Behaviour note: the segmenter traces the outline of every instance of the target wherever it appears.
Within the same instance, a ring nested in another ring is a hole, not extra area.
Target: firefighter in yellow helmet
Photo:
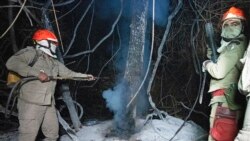
[[[221,43],[220,47],[217,50],[219,56],[216,63],[214,63],[210,60],[203,61],[203,70],[205,70],[211,75],[211,79],[210,83],[209,92],[212,96],[210,103],[211,108],[210,119],[210,124],[209,141],[233,141],[237,134],[238,130],[238,119],[241,108],[241,106],[235,102],[235,96],[237,93],[237,84],[242,67],[240,60],[242,57],[246,48],[247,44],[245,35],[243,34],[244,24],[245,18],[242,10],[235,7],[231,7],[223,16],[222,20]],[[208,51],[208,58],[212,57],[211,56]]]
[[[56,52],[56,48],[58,44],[58,41],[54,33],[46,29],[39,29],[34,33],[33,38],[35,43],[35,47],[28,47],[21,50],[8,59],[6,65],[8,69],[17,73],[23,77],[37,76],[39,80],[30,81],[22,85],[19,96],[17,105],[18,111],[18,118],[20,123],[18,141],[35,141],[40,127],[42,131],[45,136],[45,140],[56,141],[58,137],[58,121],[56,113],[55,104],[54,91],[55,93],[56,80],[49,80],[49,76],[76,77],[83,77],[93,81],[94,77],[90,74],[84,74],[75,72],[70,70],[57,60]],[[36,61],[32,66],[28,65],[35,59]]]

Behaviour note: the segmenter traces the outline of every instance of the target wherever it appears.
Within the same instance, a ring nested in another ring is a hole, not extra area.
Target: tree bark
[[[60,87],[61,93],[62,91],[63,100],[66,104],[69,111],[70,117],[72,121],[74,128],[76,131],[80,131],[78,130],[80,129],[82,125],[79,118],[74,104],[70,93],[69,86],[67,83],[62,83]],[[57,52],[59,54],[57,55],[60,62],[62,62],[64,64],[63,58],[59,50],[59,48]]]
[[[73,124],[75,130],[78,131],[80,130],[81,125],[80,118],[79,120],[78,115],[73,102],[71,95],[70,96],[69,85],[66,83],[62,83],[60,87],[61,93],[62,91],[63,100],[66,104],[69,111],[70,117]],[[53,30],[51,25],[49,21],[48,14],[46,9],[51,5],[51,1],[49,0],[48,0],[46,4],[45,3],[45,8],[43,10],[43,16],[44,16],[42,20],[43,24],[44,24],[45,28]],[[57,56],[59,61],[64,64],[63,56],[62,55],[59,49],[57,49]]]
[[[16,43],[16,39],[14,27],[13,25],[10,30],[10,36],[12,48],[12,49],[15,54],[18,50],[18,48]],[[9,7],[11,8],[8,8],[8,16],[9,18],[8,17],[9,23],[10,25],[13,21],[13,7]],[[13,5],[14,3],[15,2],[9,1],[9,5]]]
[[[129,43],[128,56],[125,70],[124,79],[128,86],[128,90],[124,93],[129,101],[134,95],[138,89],[142,81],[143,76],[145,71],[143,69],[145,49],[145,38],[147,23],[147,22],[148,0],[133,0],[132,3],[133,11],[131,24],[130,28],[130,39]],[[133,132],[135,126],[136,110],[136,102],[134,102],[128,108],[124,114],[125,114],[124,119],[127,123],[127,126],[120,127],[123,128],[129,128],[124,130],[129,130],[129,132]]]

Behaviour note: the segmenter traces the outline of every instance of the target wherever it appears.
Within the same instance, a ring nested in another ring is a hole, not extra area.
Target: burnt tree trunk
[[[15,54],[18,50],[18,48],[16,43],[16,39],[14,27],[11,27],[10,30],[10,38],[13,51]],[[8,19],[10,25],[13,21],[13,7],[9,7],[8,10],[8,16],[9,18]],[[9,1],[9,5],[13,5],[15,3],[13,1]]]
[[[132,9],[133,7],[132,16],[133,14],[132,19],[130,27],[130,37],[128,53],[124,76],[124,79],[127,84],[128,88],[124,94],[128,100],[128,102],[130,101],[139,88],[143,78],[144,74],[143,66],[144,62],[145,46],[145,36],[147,24],[147,22],[148,0],[133,0],[132,3]],[[136,113],[136,102],[133,102],[125,111],[124,116],[123,116],[125,124],[123,124],[121,128],[125,131],[125,135],[128,133],[134,132]]]
[[[79,118],[74,104],[70,93],[69,86],[66,82],[65,82],[61,84],[60,89],[62,93],[63,99],[63,100],[66,104],[69,111],[70,117],[73,124],[75,130],[78,131],[79,131],[80,127],[82,126]],[[58,51],[59,53],[58,58],[60,62],[64,63],[61,53]]]
[[[77,131],[79,131],[81,126],[81,123],[76,110],[70,93],[69,86],[66,82],[65,82],[60,85],[60,90],[62,93],[63,100],[66,104],[70,115],[71,120],[73,124],[74,129]],[[53,30],[52,26],[49,21],[48,16],[47,10],[50,5],[51,5],[51,1],[49,0],[48,0],[44,7],[43,12],[43,17],[42,21],[44,25],[45,28]],[[61,53],[59,49],[57,49],[57,56],[59,61],[64,64],[63,55],[62,57]]]

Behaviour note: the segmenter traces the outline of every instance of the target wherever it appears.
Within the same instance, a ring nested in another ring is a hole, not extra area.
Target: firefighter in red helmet
[[[237,125],[240,114],[241,106],[235,102],[235,96],[237,93],[237,85],[239,77],[241,72],[242,66],[240,62],[246,48],[247,44],[246,38],[243,33],[244,25],[245,18],[242,10],[235,7],[231,7],[223,16],[222,21],[221,42],[221,46],[217,50],[219,56],[216,63],[214,63],[210,60],[203,61],[203,70],[205,70],[211,75],[211,79],[210,83],[209,92],[212,96],[210,103],[211,108],[210,119],[210,128],[209,137],[208,141],[233,141],[237,134],[238,130],[238,125]],[[211,58],[211,55],[208,50],[208,58]]]
[[[58,41],[57,38],[54,33],[48,30],[44,29],[39,29],[41,30],[37,30],[34,34],[32,38],[34,40],[36,47],[36,49],[40,49],[41,50],[47,54],[52,57],[57,58],[55,52],[56,54],[56,46],[58,45]]]
[[[57,60],[56,51],[56,47],[58,46],[58,42],[57,38],[54,33],[46,29],[40,29],[35,32],[32,38],[35,44],[35,47],[27,47],[19,51],[8,59],[6,65],[8,69],[15,72],[23,77],[28,77],[33,76],[38,77],[38,80],[30,81],[21,86],[17,105],[18,111],[18,118],[20,123],[18,141],[35,141],[40,127],[45,137],[45,140],[56,141],[58,137],[58,121],[56,113],[55,104],[54,91],[55,93],[56,80],[50,80],[48,76],[77,77],[82,77],[87,78],[90,80],[94,80],[93,75],[89,74],[78,73],[70,70]],[[32,66],[29,63],[35,61]]]

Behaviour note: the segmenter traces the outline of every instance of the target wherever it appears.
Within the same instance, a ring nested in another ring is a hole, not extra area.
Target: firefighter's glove
[[[213,61],[210,60],[205,60],[202,65],[202,72],[205,72],[207,69],[207,65],[211,62]]]
[[[93,75],[89,74],[87,74],[87,79],[88,81],[92,81],[96,79]]]
[[[40,71],[39,76],[38,74],[38,78],[41,82],[45,82],[49,81],[49,77],[48,76],[44,71]]]

